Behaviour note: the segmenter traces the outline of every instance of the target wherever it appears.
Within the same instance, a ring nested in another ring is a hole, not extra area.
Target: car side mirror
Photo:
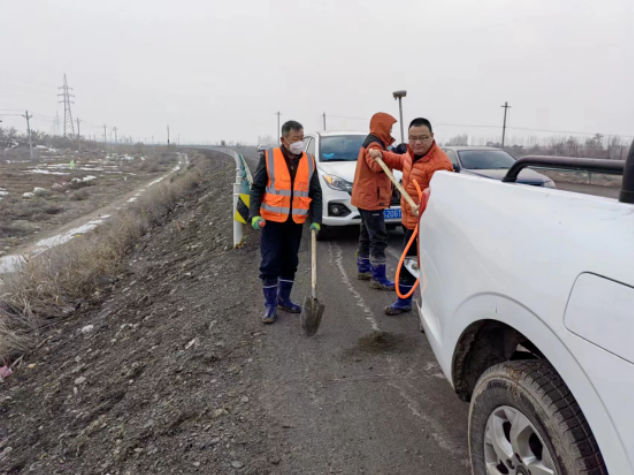
[[[460,171],[460,166],[456,164],[453,164],[453,168],[455,173],[459,173]]]

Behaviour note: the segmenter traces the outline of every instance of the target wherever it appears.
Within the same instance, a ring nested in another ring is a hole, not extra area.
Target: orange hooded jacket
[[[435,172],[443,170],[453,172],[453,166],[450,160],[443,150],[434,142],[429,151],[414,163],[414,154],[411,148],[407,146],[408,152],[401,155],[385,151],[383,153],[383,161],[390,167],[394,169],[401,170],[403,174],[402,184],[404,189],[408,193],[415,203],[420,204],[420,213],[423,213],[429,197],[429,192],[425,193]],[[401,198],[402,218],[403,225],[410,230],[414,229],[418,221],[404,198]],[[422,204],[413,181],[418,183],[424,194]]]
[[[380,167],[368,153],[369,148],[384,151],[395,141],[390,134],[392,126],[397,120],[387,113],[377,113],[372,118],[370,124],[370,132],[359,152],[355,173],[351,198],[351,204],[363,210],[374,211],[389,208],[392,194],[392,183]]]

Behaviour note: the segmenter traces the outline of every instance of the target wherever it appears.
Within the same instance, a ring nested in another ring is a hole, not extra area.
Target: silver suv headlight
[[[556,187],[554,181],[548,181],[544,183],[544,187],[549,188],[555,189]]]

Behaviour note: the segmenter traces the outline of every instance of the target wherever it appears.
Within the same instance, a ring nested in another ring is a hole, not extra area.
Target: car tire
[[[574,397],[556,371],[549,363],[542,361],[510,361],[489,368],[478,380],[471,401],[469,415],[469,449],[474,475],[533,473],[550,473],[538,470],[540,464],[560,475],[607,475],[607,469],[600,451],[588,423]],[[524,471],[519,470],[518,466],[524,466]]]

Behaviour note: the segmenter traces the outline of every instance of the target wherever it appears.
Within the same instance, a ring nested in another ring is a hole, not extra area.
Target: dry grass
[[[82,201],[88,199],[90,195],[86,189],[82,189],[77,191],[76,191],[70,195],[70,199],[76,201]]]
[[[49,319],[61,317],[71,313],[82,302],[99,300],[110,287],[124,267],[126,254],[151,227],[162,222],[179,201],[202,181],[206,172],[206,161],[196,158],[196,166],[177,176],[168,183],[155,186],[125,211],[91,233],[62,245],[34,258],[29,257],[17,272],[0,277],[0,362],[5,363],[30,350],[37,343],[42,323]]]

